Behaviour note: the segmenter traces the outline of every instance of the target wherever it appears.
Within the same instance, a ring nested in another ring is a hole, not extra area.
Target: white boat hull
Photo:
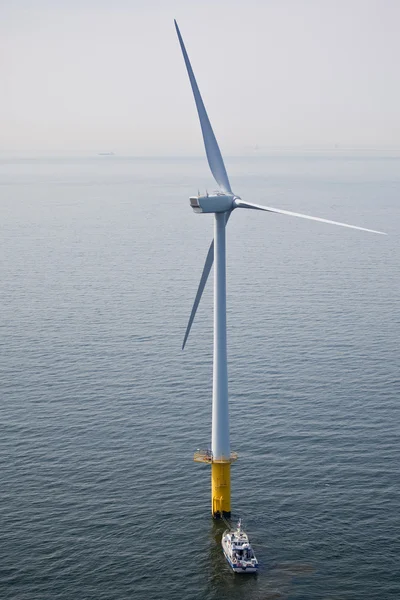
[[[257,573],[258,571],[258,565],[256,566],[249,564],[246,566],[239,566],[238,564],[234,564],[228,554],[227,554],[224,549],[224,555],[228,563],[232,569],[235,573]]]
[[[241,523],[240,520],[237,530],[226,530],[222,536],[221,543],[225,558],[232,569],[236,573],[256,573],[258,570],[258,562],[253,550],[251,547],[247,534],[241,529]]]

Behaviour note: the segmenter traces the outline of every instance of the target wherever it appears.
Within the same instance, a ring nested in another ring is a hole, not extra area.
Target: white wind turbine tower
[[[200,121],[208,163],[219,189],[210,195],[190,197],[190,205],[196,213],[214,213],[214,238],[209,249],[184,338],[182,349],[185,345],[209,274],[215,258],[214,275],[214,332],[213,357],[212,437],[211,456],[206,452],[195,452],[195,461],[211,463],[212,471],[212,517],[230,516],[231,509],[230,494],[230,464],[238,456],[230,451],[229,428],[227,354],[226,325],[226,254],[225,227],[233,210],[239,208],[253,209],[286,215],[374,233],[382,232],[289,211],[246,202],[232,192],[220,150],[205,109],[178,25],[175,20],[175,26],[189,77]]]

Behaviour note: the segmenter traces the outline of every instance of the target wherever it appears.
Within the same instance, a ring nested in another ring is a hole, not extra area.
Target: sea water
[[[2,600],[248,599],[333,600],[398,600],[400,596],[399,560],[400,546],[400,361],[399,357],[400,159],[395,156],[311,154],[302,156],[276,155],[226,159],[232,187],[244,200],[333,219],[388,232],[386,237],[258,211],[235,210],[227,228],[228,339],[231,445],[240,458],[232,468],[232,519],[241,516],[261,565],[257,577],[233,575],[223,557],[220,540],[224,525],[210,519],[210,467],[193,463],[193,450],[210,444],[212,373],[212,281],[207,285],[185,352],[181,351],[182,340],[213,229],[212,216],[194,214],[187,201],[194,192],[214,189],[205,159],[142,159],[112,156],[67,159],[2,159],[0,165],[1,288],[0,521],[0,596]]]

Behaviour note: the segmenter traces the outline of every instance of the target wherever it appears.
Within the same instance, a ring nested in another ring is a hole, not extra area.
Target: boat
[[[225,557],[232,569],[236,573],[256,573],[258,569],[258,562],[250,543],[248,536],[242,529],[241,520],[239,520],[236,530],[230,530],[228,529],[223,532],[221,543]]]

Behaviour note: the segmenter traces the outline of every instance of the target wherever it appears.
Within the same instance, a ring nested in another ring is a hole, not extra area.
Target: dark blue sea
[[[388,237],[257,211],[236,210],[228,225],[228,338],[231,444],[240,457],[232,469],[233,522],[240,515],[262,566],[257,577],[233,575],[223,557],[219,541],[225,525],[210,519],[210,468],[193,463],[193,451],[209,445],[211,432],[212,335],[212,285],[208,285],[184,353],[180,346],[212,233],[212,216],[193,214],[188,196],[214,188],[205,159],[144,159],[103,156],[77,159],[1,159],[0,164],[1,292],[0,331],[0,600],[236,600],[400,600],[400,157],[395,155],[349,154],[281,155],[226,159],[233,190],[245,200],[387,231]]]

